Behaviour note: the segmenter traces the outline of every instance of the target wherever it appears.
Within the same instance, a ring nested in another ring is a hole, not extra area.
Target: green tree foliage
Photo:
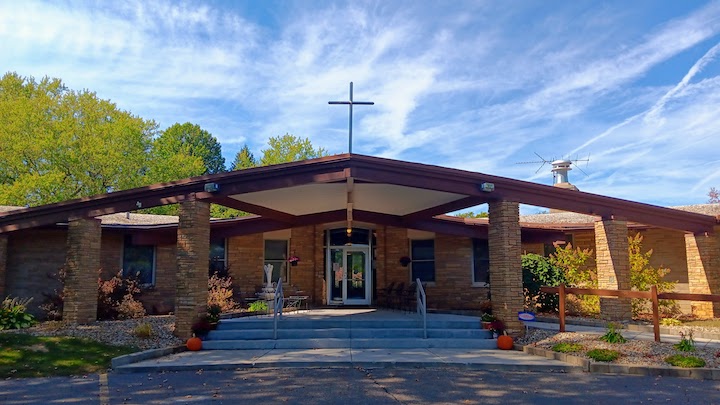
[[[152,150],[152,163],[150,177],[155,181],[170,181],[199,175],[220,173],[225,171],[225,161],[221,153],[221,147],[216,138],[198,125],[187,122],[183,124],[176,123],[165,130],[158,138],[153,141]]]
[[[557,311],[559,303],[558,295],[544,293],[540,291],[540,286],[557,286],[566,282],[564,274],[562,270],[550,263],[549,259],[540,255],[534,254],[526,254],[522,256],[523,284],[526,305],[530,310],[551,311]]]
[[[461,218],[488,218],[489,216],[488,212],[483,211],[478,213],[472,212],[474,211],[471,211],[467,212],[461,213],[454,215]]]
[[[285,135],[277,137],[271,137],[268,141],[269,148],[262,151],[263,155],[260,162],[263,166],[309,159],[327,156],[328,152],[322,148],[315,149],[308,138],[303,139],[286,133]]]
[[[569,242],[565,247],[561,246],[557,247],[555,252],[549,258],[549,262],[562,270],[568,286],[586,288],[597,288],[597,271],[595,267],[591,265],[593,257],[593,251],[589,249],[574,248]],[[599,313],[600,309],[599,304],[599,297],[590,295],[569,295],[567,302],[567,308],[572,313],[578,313],[590,315]]]
[[[652,285],[656,285],[659,293],[670,292],[674,290],[676,282],[668,281],[664,280],[664,276],[668,274],[670,270],[662,267],[656,268],[650,265],[650,259],[653,253],[652,249],[642,253],[642,246],[643,236],[638,233],[633,236],[628,237],[630,267],[631,285],[632,290],[645,291],[649,291]],[[660,309],[664,316],[669,316],[677,314],[679,310],[677,303],[673,300],[660,300],[659,304]],[[642,299],[632,299],[631,302],[633,315],[638,315],[649,310],[650,300]]]
[[[44,78],[38,81],[31,77],[23,77],[15,73],[7,73],[0,80],[0,203],[11,205],[38,205],[139,186],[145,184],[144,174],[147,168],[149,143],[157,130],[155,122],[141,119],[117,108],[115,104],[98,98],[94,92],[68,90],[59,79]]]
[[[246,143],[241,150],[237,153],[234,161],[232,166],[232,170],[240,170],[255,167],[259,164],[250,150]]]

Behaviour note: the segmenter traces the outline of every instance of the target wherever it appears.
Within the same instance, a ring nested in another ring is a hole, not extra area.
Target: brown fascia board
[[[408,162],[402,162],[374,157],[353,155],[351,165],[353,177],[359,181],[380,182],[464,194],[468,196],[488,197],[492,200],[504,200],[598,216],[605,219],[620,218],[648,225],[696,233],[711,232],[718,221],[714,216],[688,212],[579,191],[561,189],[556,187],[485,174]],[[478,186],[483,183],[494,183],[495,191],[488,193],[481,191]]]

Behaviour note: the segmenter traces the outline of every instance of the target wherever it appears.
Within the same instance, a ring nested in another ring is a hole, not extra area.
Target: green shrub
[[[667,326],[679,326],[683,324],[680,320],[673,318],[664,318],[660,320],[660,325]]]
[[[611,362],[615,360],[619,357],[620,353],[616,351],[607,349],[594,349],[587,352],[587,356],[594,360],[604,362]]]
[[[538,310],[548,312],[556,312],[558,309],[559,299],[557,294],[551,294],[540,292],[540,286],[557,286],[567,282],[561,269],[551,264],[548,258],[535,254],[524,254],[522,258],[523,284],[526,303],[532,303],[537,305],[537,309],[532,304],[528,309],[532,311]]]
[[[665,361],[669,364],[677,367],[690,368],[704,367],[707,364],[704,360],[698,357],[678,354],[679,355],[673,355],[666,358]]]
[[[222,313],[221,306],[218,304],[213,304],[208,306],[207,310],[207,314],[209,322],[214,323],[215,323],[219,322],[221,311]]]
[[[36,323],[34,316],[26,312],[28,303],[32,301],[32,298],[23,299],[6,297],[0,305],[0,330],[9,329],[21,329],[30,327]]]
[[[608,331],[599,339],[609,343],[624,343],[627,341],[621,334],[621,333],[616,330],[616,325],[613,323],[608,323],[607,327]]]
[[[259,300],[254,302],[253,302],[249,305],[248,310],[252,312],[262,312],[267,311],[268,307],[267,303],[265,301]]]
[[[685,352],[693,352],[696,350],[695,345],[693,338],[692,331],[690,331],[686,334],[681,331],[680,334],[681,338],[680,342],[674,345],[677,350]]]
[[[553,254],[548,259],[551,265],[558,267],[562,272],[568,286],[582,288],[597,288],[597,273],[596,269],[593,265],[593,250],[587,249],[573,248],[572,244],[568,243],[565,247],[558,246]],[[569,313],[574,313],[584,315],[592,315],[600,313],[599,301],[599,297],[591,295],[570,295],[565,306]]]
[[[135,327],[134,332],[133,330],[134,335],[140,338],[147,339],[153,336],[153,332],[152,327],[149,323],[144,323]]]
[[[661,267],[657,268],[650,265],[650,259],[653,253],[652,249],[642,253],[642,245],[643,237],[640,233],[628,237],[628,244],[630,267],[631,289],[641,291],[649,291],[652,285],[656,285],[659,293],[670,292],[674,290],[676,282],[664,280],[664,276],[670,273],[670,269]],[[659,312],[665,316],[677,315],[680,311],[677,302],[673,300],[659,300]],[[650,299],[631,299],[632,315],[637,316],[643,313],[650,312]]]
[[[553,351],[563,353],[573,353],[582,351],[583,347],[580,343],[574,343],[560,342],[562,343],[555,344],[552,348]]]

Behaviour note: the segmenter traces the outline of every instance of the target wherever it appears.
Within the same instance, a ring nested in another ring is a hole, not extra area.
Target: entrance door
[[[371,290],[370,269],[368,257],[369,248],[347,247],[330,248],[329,273],[327,279],[330,281],[328,291],[328,302],[331,304],[342,304],[369,305],[371,301]]]

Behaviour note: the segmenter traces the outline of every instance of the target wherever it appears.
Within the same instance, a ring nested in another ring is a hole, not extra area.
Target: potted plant
[[[297,265],[300,260],[300,258],[294,255],[288,258],[288,262],[292,265],[290,266],[297,266]]]
[[[489,329],[493,334],[493,337],[496,338],[504,333],[505,327],[504,323],[500,320],[498,319],[494,319],[494,320],[490,322]]]
[[[201,339],[203,338],[213,329],[207,315],[199,316],[192,325],[191,328],[193,335]]]
[[[490,326],[492,322],[496,320],[495,316],[491,314],[486,312],[481,315],[481,324],[483,329],[490,329]]]
[[[218,304],[213,304],[208,306],[207,313],[207,318],[209,322],[213,328],[213,330],[220,320],[220,315],[222,311],[221,306]]]
[[[404,256],[399,259],[400,264],[404,267],[407,267],[411,261],[412,261],[410,257],[406,256]]]

